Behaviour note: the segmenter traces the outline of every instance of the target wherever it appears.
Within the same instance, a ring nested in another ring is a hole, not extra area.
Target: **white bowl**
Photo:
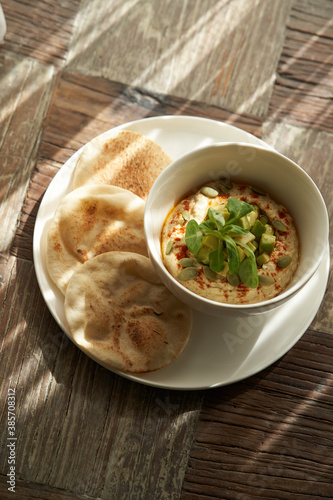
[[[193,308],[209,314],[223,316],[229,313],[234,314],[238,312],[257,314],[277,307],[286,301],[305,285],[318,268],[327,247],[329,228],[328,215],[324,201],[318,188],[306,172],[294,162],[274,150],[259,146],[240,143],[222,143],[197,149],[172,162],[160,175],[154,183],[146,202],[144,225],[149,254],[156,271],[166,286],[178,297]],[[191,190],[207,182],[222,177],[229,177],[236,182],[240,181],[262,187],[275,199],[285,206],[294,219],[300,242],[300,259],[296,273],[286,289],[276,297],[259,303],[241,305],[222,303],[204,298],[188,290],[169,273],[163,263],[160,240],[162,228],[166,218],[172,208]]]

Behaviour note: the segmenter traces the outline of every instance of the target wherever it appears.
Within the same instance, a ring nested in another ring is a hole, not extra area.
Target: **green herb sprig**
[[[235,236],[241,235],[249,233],[249,231],[241,227],[241,218],[244,217],[254,209],[252,205],[237,199],[229,197],[227,202],[228,216],[227,221],[222,212],[213,208],[209,208],[208,213],[208,218],[199,225],[195,219],[189,220],[186,226],[185,237],[185,243],[192,254],[196,255],[199,251],[204,241],[205,237],[213,237],[217,239],[217,248],[213,250],[209,253],[209,267],[216,273],[223,271],[225,264],[226,252],[229,271],[230,274],[237,273],[242,283],[246,286],[253,288],[258,288],[259,282],[255,255],[249,246],[239,241],[234,240]],[[241,263],[239,251],[237,245],[243,248],[246,256]]]

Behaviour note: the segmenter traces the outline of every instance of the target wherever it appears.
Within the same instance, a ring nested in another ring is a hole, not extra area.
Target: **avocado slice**
[[[210,261],[209,258],[209,254],[211,253],[212,249],[207,246],[202,245],[196,255],[197,259],[201,262],[208,265]]]
[[[248,233],[235,236],[233,238],[237,245],[237,243],[240,243],[245,244],[245,245],[254,240],[255,240],[255,236],[252,232],[248,232]]]
[[[255,236],[255,237],[259,239],[260,238],[262,234],[266,232],[266,227],[257,219],[254,224],[251,230],[251,231]]]
[[[263,233],[260,239],[259,250],[259,254],[266,252],[266,253],[270,253],[274,250],[276,242],[276,238],[273,234]]]
[[[259,214],[259,207],[255,206],[254,205],[254,210],[247,214],[247,216],[246,216],[249,222],[250,226],[251,229],[255,223],[255,222],[258,218]]]
[[[240,262],[242,262],[244,260],[245,256],[244,250],[239,246],[237,244],[237,248],[239,253],[240,258]]]
[[[261,265],[268,263],[270,259],[269,255],[265,252],[264,252],[258,256],[256,260],[258,266],[261,267],[263,266]]]
[[[265,232],[272,235],[274,234],[274,229],[270,224],[266,224],[265,227]]]
[[[240,218],[241,227],[243,227],[243,229],[250,230],[250,224],[249,220],[247,216],[243,216],[245,217]]]
[[[211,248],[209,249],[215,250],[218,248],[218,244],[219,240],[214,236],[206,236],[203,241],[202,245]]]

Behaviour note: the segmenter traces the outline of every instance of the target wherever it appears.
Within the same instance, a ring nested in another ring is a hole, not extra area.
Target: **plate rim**
[[[163,369],[145,374],[132,374],[119,371],[106,366],[92,355],[81,348],[69,335],[66,330],[66,326],[60,319],[49,303],[42,279],[41,266],[38,261],[40,257],[39,244],[45,230],[45,224],[41,228],[41,218],[46,207],[48,196],[52,191],[52,187],[56,184],[63,175],[69,175],[66,170],[70,170],[70,177],[67,187],[70,187],[71,178],[74,167],[74,162],[86,145],[90,143],[96,137],[111,135],[118,130],[139,126],[143,123],[148,123],[173,121],[194,123],[205,122],[209,123],[213,126],[231,129],[237,134],[242,134],[244,138],[233,142],[248,142],[243,139],[248,138],[250,144],[254,142],[269,149],[273,149],[270,145],[266,144],[263,140],[244,130],[236,126],[215,119],[197,116],[185,115],[162,115],[143,118],[124,123],[100,133],[78,149],[72,154],[60,168],[51,181],[44,193],[37,214],[34,227],[33,238],[33,261],[37,280],[39,288],[48,309],[58,325],[75,346],[79,348],[83,353],[105,368],[114,373],[132,381],[146,385],[163,389],[188,391],[197,390],[205,390],[232,384],[256,374],[274,363],[293,347],[309,327],[319,308],[325,294],[329,275],[330,259],[328,250],[326,257],[320,267],[321,268],[326,264],[327,277],[318,306],[309,320],[306,328],[303,327],[301,331],[293,338],[292,342],[272,360],[263,363],[259,366],[243,376],[241,375],[232,380],[218,381],[214,384],[194,386],[186,385],[182,386],[170,385],[149,379],[149,375],[159,372]],[[305,287],[311,285],[311,281],[305,285]],[[318,268],[315,274],[319,272]]]

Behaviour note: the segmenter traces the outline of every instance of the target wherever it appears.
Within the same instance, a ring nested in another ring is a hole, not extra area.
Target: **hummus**
[[[206,184],[180,201],[167,217],[161,234],[161,246],[164,263],[168,271],[184,286],[193,292],[208,299],[220,302],[234,304],[248,304],[260,302],[270,299],[281,293],[292,279],[298,264],[299,245],[296,230],[292,218],[284,206],[277,203],[267,194],[248,185],[233,182],[228,188],[217,180]],[[246,286],[235,272],[228,272],[228,250],[224,247],[224,268],[220,272],[212,271],[210,262],[200,257],[201,251],[191,253],[185,241],[186,228],[190,220],[194,219],[199,225],[208,220],[208,212],[210,208],[220,211],[226,219],[229,215],[227,209],[229,197],[252,205],[253,211],[237,222],[243,231],[243,235],[233,234],[235,242],[241,241],[247,245],[237,244],[241,261],[249,255],[247,244],[251,246],[257,284]],[[262,235],[256,229],[265,228],[265,239],[268,233],[275,244],[272,248],[262,246]],[[190,268],[185,274],[180,271]],[[245,221],[248,226],[242,226]],[[249,238],[245,235],[245,230],[248,234]]]

